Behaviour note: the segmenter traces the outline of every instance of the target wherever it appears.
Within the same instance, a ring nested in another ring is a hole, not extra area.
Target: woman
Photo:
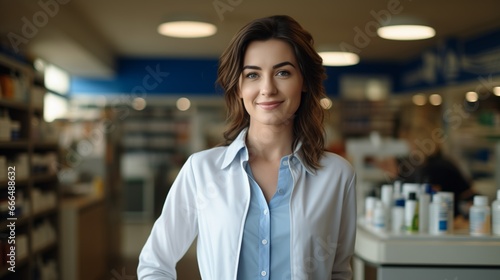
[[[175,266],[197,236],[197,254],[200,272],[203,280],[250,279],[350,279],[352,274],[350,264],[354,246],[356,220],[355,189],[355,175],[350,165],[340,157],[324,151],[323,112],[319,101],[325,96],[322,82],[325,77],[321,59],[313,48],[313,38],[296,21],[287,16],[273,16],[252,21],[237,33],[221,57],[218,73],[218,82],[224,90],[229,112],[229,126],[225,134],[225,145],[193,154],[186,162],[169,192],[161,215],[156,222],[140,256],[138,271],[139,279],[176,279]]]

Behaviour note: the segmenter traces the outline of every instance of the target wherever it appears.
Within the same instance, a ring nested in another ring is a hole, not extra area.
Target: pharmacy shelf
[[[16,110],[27,111],[29,110],[29,106],[25,103],[17,101],[13,101],[0,98],[0,107],[3,108],[13,109]]]
[[[17,227],[20,227],[27,224],[29,222],[30,218],[30,217],[24,215],[20,217],[17,217],[16,224]],[[0,228],[6,228],[7,226],[11,221],[10,221],[5,218],[4,220],[3,218],[1,223],[0,221]]]
[[[28,149],[29,143],[29,141],[27,140],[17,140],[15,141],[10,141],[8,142],[4,141],[0,141],[0,149],[19,150],[25,149],[24,150]]]
[[[342,100],[341,99],[339,109],[341,117],[339,127],[344,137],[367,137],[371,132],[376,131],[386,137],[392,136],[395,126],[397,116],[398,106],[395,106],[394,102],[386,101],[349,100]]]
[[[55,240],[60,239],[59,224],[59,218],[60,198],[58,177],[53,173],[34,173],[37,164],[36,156],[41,154],[58,153],[58,144],[52,142],[46,143],[36,139],[43,126],[43,97],[45,93],[43,86],[43,77],[35,72],[34,68],[30,65],[0,54],[0,73],[7,76],[2,77],[4,83],[22,84],[21,90],[6,86],[7,90],[2,90],[0,96],[0,111],[7,111],[11,120],[20,122],[20,139],[8,141],[0,141],[0,155],[6,157],[9,165],[14,164],[16,165],[16,176],[15,180],[16,192],[16,206],[20,206],[19,193],[23,193],[24,203],[22,215],[16,221],[16,236],[22,235],[27,237],[26,257],[16,260],[15,274],[8,270],[5,261],[0,267],[0,279],[38,279],[39,275],[37,260],[40,256],[43,260],[50,259],[55,261],[60,270],[59,247],[57,241],[37,249],[33,247],[35,238],[43,238],[43,234],[35,233],[37,224],[45,220],[49,220],[53,230],[56,234]],[[40,191],[54,193],[56,198],[54,207],[35,213],[33,207],[33,195],[36,189]],[[0,220],[0,235],[5,236],[8,232],[7,226],[10,221],[5,218]],[[27,155],[27,162],[19,166],[14,162],[19,155]],[[5,190],[10,182],[3,177],[0,181],[0,190]],[[2,192],[0,199],[6,201],[6,192]],[[20,174],[26,174],[22,179]],[[47,170],[51,167],[47,163]]]
[[[24,186],[28,185],[29,181],[27,178],[22,179],[18,178],[16,178],[15,183],[16,186]],[[0,180],[0,190],[3,189],[7,189],[9,185],[8,184],[9,181],[5,180]]]

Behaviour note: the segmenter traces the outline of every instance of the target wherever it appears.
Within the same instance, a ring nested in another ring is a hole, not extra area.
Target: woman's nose
[[[274,79],[270,78],[263,78],[262,81],[260,93],[263,95],[276,94],[277,92],[277,90]]]

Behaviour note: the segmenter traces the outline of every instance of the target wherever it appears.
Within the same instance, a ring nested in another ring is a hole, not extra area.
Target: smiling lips
[[[268,102],[260,102],[256,104],[262,108],[262,109],[267,110],[271,110],[276,108],[284,102],[282,101],[272,101]]]

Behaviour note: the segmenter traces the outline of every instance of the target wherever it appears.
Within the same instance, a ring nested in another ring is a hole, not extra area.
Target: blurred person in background
[[[475,193],[472,189],[472,182],[465,174],[458,163],[445,153],[442,148],[442,144],[446,137],[441,129],[427,122],[422,122],[414,121],[401,124],[399,131],[399,138],[407,142],[409,149],[409,153],[407,157],[399,158],[388,158],[378,162],[378,166],[385,170],[388,175],[394,180],[411,183],[427,183],[431,184],[433,191],[453,192],[454,196],[454,208],[455,217],[461,215],[466,218],[468,214],[467,207],[461,207],[462,203],[470,204]]]

